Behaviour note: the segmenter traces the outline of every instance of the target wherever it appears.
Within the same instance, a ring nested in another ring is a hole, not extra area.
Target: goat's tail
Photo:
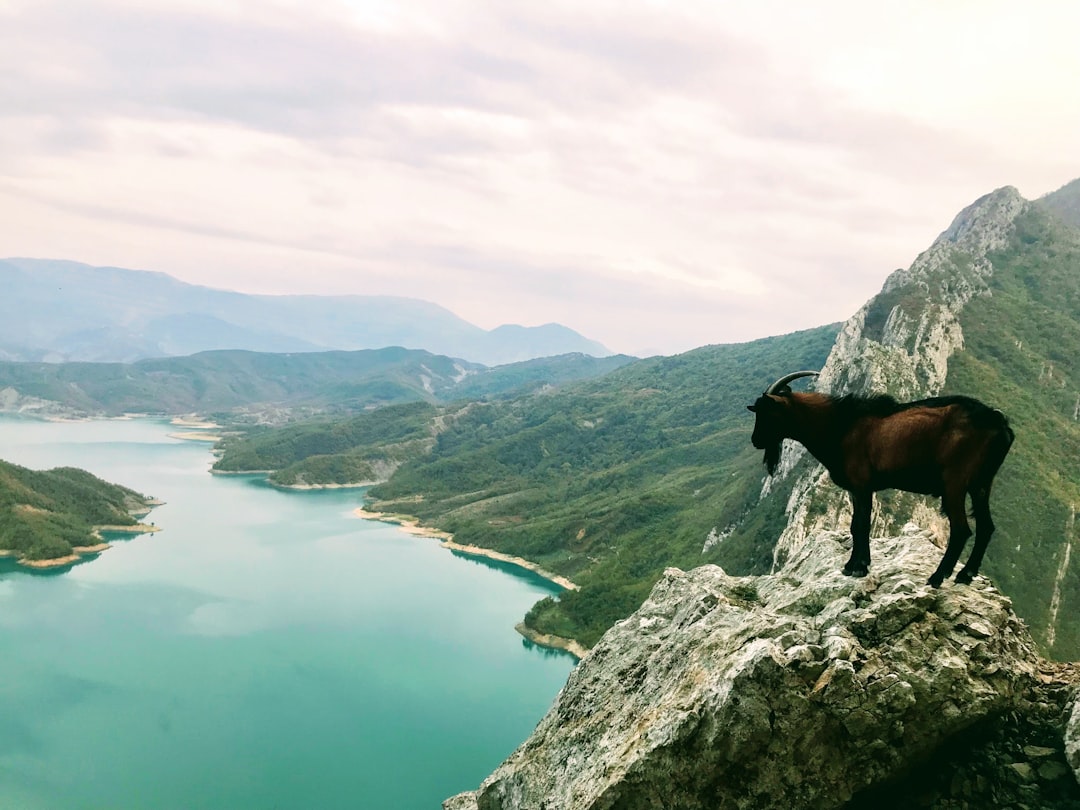
[[[979,427],[992,430],[994,434],[989,445],[984,471],[986,477],[988,481],[996,474],[1008,453],[1015,439],[1015,434],[1011,427],[1005,414],[997,409],[989,409],[981,415]]]

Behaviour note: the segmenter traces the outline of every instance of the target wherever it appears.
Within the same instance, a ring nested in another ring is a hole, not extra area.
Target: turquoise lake
[[[52,423],[0,418],[0,458],[36,469],[73,465],[167,502],[146,517],[164,531],[121,540],[94,558],[58,572],[34,573],[0,558],[0,807],[33,810],[128,808],[374,808],[431,810],[455,792],[474,788],[525,738],[546,711],[575,663],[570,656],[530,645],[512,629],[534,602],[558,588],[522,570],[449,552],[431,540],[352,515],[364,496],[361,490],[281,491],[256,476],[211,476],[209,445],[167,437],[178,428],[153,420]]]

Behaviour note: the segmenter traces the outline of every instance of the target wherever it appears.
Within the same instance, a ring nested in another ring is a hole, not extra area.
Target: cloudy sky
[[[0,0],[0,256],[30,256],[163,271],[189,282],[258,293],[391,294],[428,299],[487,329],[502,323],[563,323],[619,352],[671,353],[710,343],[746,340],[845,319],[879,289],[889,271],[906,266],[975,198],[1005,184],[1034,199],[1080,176],[1080,3],[1033,0],[931,0],[889,4],[850,0],[676,0],[543,0],[301,0]]]

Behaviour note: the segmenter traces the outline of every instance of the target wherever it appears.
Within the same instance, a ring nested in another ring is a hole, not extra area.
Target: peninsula
[[[158,531],[159,527],[139,520],[161,502],[122,486],[103,481],[85,470],[65,467],[40,472],[0,460],[0,556],[13,557],[20,564],[33,568],[50,568],[70,565],[89,555],[97,554],[109,547],[102,533],[144,534]]]

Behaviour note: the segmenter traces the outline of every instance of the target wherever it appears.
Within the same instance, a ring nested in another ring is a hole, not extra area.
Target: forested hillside
[[[434,422],[438,414],[436,407],[422,401],[385,407],[345,419],[317,418],[279,429],[256,428],[242,435],[226,437],[219,446],[221,456],[212,467],[216,473],[267,471],[271,482],[283,486],[300,486],[369,483],[386,478],[405,460],[423,455],[430,450],[435,434]]]
[[[38,560],[62,558],[70,555],[74,546],[91,546],[100,541],[94,535],[94,526],[131,526],[137,523],[133,515],[147,511],[151,502],[148,498],[128,488],[106,482],[81,469],[59,468],[47,471],[37,471],[0,461],[0,550],[11,552],[19,559]]]
[[[967,392],[993,403],[1007,414],[1018,437],[996,484],[992,502],[998,531],[983,568],[1016,603],[1018,609],[1053,654],[1063,660],[1080,657],[1080,571],[1077,567],[1075,514],[1080,497],[1080,230],[1065,227],[1034,205],[1016,218],[1007,246],[989,255],[995,271],[989,281],[990,294],[973,299],[960,316],[966,348],[950,360],[946,392]]]
[[[144,360],[133,363],[0,363],[0,407],[13,411],[112,416],[127,413],[202,414],[230,420],[249,412],[287,411],[282,419],[296,414],[326,412],[347,413],[396,403],[505,395],[512,392],[600,375],[634,360],[622,354],[598,359],[577,353],[491,368],[419,350],[394,347],[375,350],[272,354],[243,351],[212,351],[185,357]]]
[[[480,402],[444,407],[429,422],[435,441],[421,450],[371,493],[379,510],[408,514],[455,534],[455,539],[530,559],[573,579],[582,588],[540,605],[528,619],[535,629],[592,642],[615,620],[636,607],[666,565],[688,566],[745,556],[738,546],[715,543],[717,535],[744,515],[756,500],[761,481],[760,460],[748,445],[748,405],[767,383],[792,367],[821,367],[838,329],[835,325],[745,344],[705,347],[682,355],[641,360],[600,378],[507,401]],[[227,443],[220,469],[277,469],[273,447],[288,446],[291,454],[276,457],[282,463],[310,449],[312,462],[330,465],[327,448],[340,437],[363,428],[374,441],[343,452],[346,458],[385,452],[387,422],[373,424],[395,412],[389,409],[342,422],[283,428]],[[415,420],[419,409],[402,414]]]

